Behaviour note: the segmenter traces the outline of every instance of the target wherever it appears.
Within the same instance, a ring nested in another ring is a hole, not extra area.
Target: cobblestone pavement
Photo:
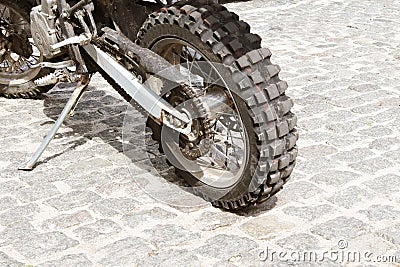
[[[41,164],[31,174],[15,170],[38,145],[67,100],[69,91],[55,89],[42,100],[0,100],[0,266],[36,265],[41,266],[119,266],[146,265],[179,266],[183,265],[204,266],[245,266],[288,265],[281,260],[302,259],[296,252],[317,251],[320,260],[325,250],[335,259],[335,251],[361,252],[361,262],[348,264],[352,266],[383,266],[377,261],[392,260],[381,256],[397,256],[400,262],[400,58],[400,3],[393,1],[321,1],[256,0],[244,3],[234,3],[227,5],[252,25],[253,31],[263,36],[263,45],[270,48],[274,54],[273,61],[282,66],[282,77],[291,85],[288,94],[296,101],[295,111],[299,117],[300,157],[292,179],[278,195],[266,203],[245,212],[229,213],[213,208],[209,204],[188,208],[172,205],[182,201],[201,201],[175,184],[169,169],[163,171],[167,180],[156,175],[139,143],[144,140],[142,114],[131,112],[131,122],[138,146],[124,153],[122,135],[124,113],[129,106],[97,75],[79,106],[43,157],[45,164]],[[150,180],[166,186],[155,198],[144,191]],[[307,266],[321,265],[304,260],[299,264]],[[341,265],[337,262],[324,261],[324,266]],[[155,155],[151,160],[159,167],[158,159]]]

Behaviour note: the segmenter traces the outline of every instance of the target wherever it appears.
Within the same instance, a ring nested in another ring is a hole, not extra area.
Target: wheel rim
[[[205,81],[204,90],[207,94],[209,89],[215,86],[225,88],[228,94],[229,100],[233,103],[232,112],[218,114],[212,129],[212,146],[209,152],[205,155],[198,158],[194,161],[200,168],[202,172],[191,172],[192,175],[203,184],[219,189],[230,188],[235,185],[240,181],[249,160],[249,140],[246,129],[240,115],[237,103],[223,76],[205,55],[199,49],[183,40],[172,37],[162,39],[155,42],[150,49],[163,57],[171,63],[175,65],[187,65],[183,69],[188,69],[190,73],[196,70],[196,75],[201,75]],[[208,64],[207,73],[205,73],[199,65]]]
[[[43,57],[33,42],[33,40],[30,36],[30,28],[29,21],[16,11],[4,5],[0,4],[0,84],[12,86],[17,86],[25,83],[31,80],[39,74],[41,68],[33,68],[31,67],[43,61]],[[24,56],[19,52],[14,51],[13,39],[16,44],[15,36],[19,36],[19,41],[26,42],[25,49],[33,49],[29,56]]]

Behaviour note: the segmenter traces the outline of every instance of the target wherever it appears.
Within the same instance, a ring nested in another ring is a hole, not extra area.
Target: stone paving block
[[[140,260],[139,262],[139,266],[157,266],[161,267],[180,266],[191,266],[196,267],[204,266],[204,262],[197,257],[194,252],[187,250],[181,250],[173,249],[175,250],[170,250],[153,253],[150,256]]]
[[[70,266],[81,267],[94,266],[94,265],[88,258],[85,254],[70,254],[65,256],[64,256],[59,259],[45,262],[43,263],[38,265],[38,267],[44,267],[63,266]]]
[[[82,211],[78,211],[71,214],[63,214],[51,219],[47,220],[42,224],[42,228],[46,230],[60,230],[79,225],[83,223],[89,222],[93,220],[93,218],[89,212],[85,210],[80,210]]]
[[[53,168],[40,170],[36,169],[34,171],[30,172],[23,172],[18,175],[19,179],[24,182],[30,185],[31,186],[37,185],[50,184],[57,181],[61,181],[67,179],[67,176],[65,176],[65,171],[61,168],[54,168],[54,165]],[[13,173],[15,177],[15,170]]]
[[[28,236],[20,240],[13,242],[13,246],[15,250],[16,250],[24,256],[28,258],[32,258],[45,257],[50,256],[58,252],[62,252],[69,248],[77,246],[79,242],[73,239],[68,237],[64,234],[60,232],[50,232],[46,233]]]
[[[136,237],[126,237],[126,238],[116,241],[112,243],[97,250],[95,254],[96,258],[100,259],[97,263],[105,266],[131,266],[139,263],[141,259],[145,258],[153,251],[153,247],[143,239]]]
[[[295,223],[287,219],[280,217],[274,216],[270,216],[266,217],[262,216],[263,217],[259,217],[253,218],[240,226],[240,229],[246,233],[256,238],[260,238],[267,239],[267,237],[274,237],[278,236],[280,232],[285,231],[289,231],[295,228]]]
[[[112,167],[112,164],[108,160],[101,158],[96,157],[98,158],[94,158],[87,160],[86,160],[84,166],[82,163],[81,165],[79,161],[70,165],[65,169],[65,174],[68,176],[72,177],[77,173],[87,173],[96,170],[100,167],[101,168]],[[86,153],[88,152],[82,151],[82,153]]]
[[[54,185],[44,184],[40,185],[35,185],[30,187],[22,188],[18,190],[16,196],[21,202],[26,203],[35,201],[39,199],[44,199],[49,198],[56,195],[60,193]]]
[[[339,160],[346,163],[358,162],[370,157],[374,157],[376,155],[371,149],[365,148],[357,148],[347,151],[343,151],[336,154],[334,155],[335,159]]]
[[[389,251],[394,247],[390,243],[384,240],[384,238],[378,236],[371,233],[367,233],[356,237],[350,240],[346,240],[347,243],[348,241],[348,250],[351,251],[369,252],[372,253],[377,256],[378,255],[389,255],[388,251]]]
[[[400,138],[396,137],[383,137],[376,139],[369,144],[369,148],[372,149],[383,151],[390,151],[390,150],[398,148],[400,143]]]
[[[33,219],[34,216],[40,212],[40,208],[37,204],[31,203],[32,204],[27,204],[23,206],[17,206],[10,209],[0,214],[0,224],[5,226],[19,221],[24,221]]]
[[[364,123],[357,121],[350,121],[352,122],[347,121],[344,123],[338,123],[332,122],[334,123],[327,124],[326,129],[331,132],[333,132],[336,134],[347,134],[351,133],[360,128],[362,128],[366,126]]]
[[[311,233],[321,236],[329,240],[338,241],[342,239],[347,239],[355,237],[367,231],[368,227],[365,223],[357,219],[350,217],[341,216],[323,223],[319,224],[311,228]]]
[[[348,165],[355,170],[365,172],[370,174],[374,174],[387,168],[389,168],[395,166],[393,163],[383,158],[379,157],[374,157],[376,158],[369,159],[359,162]]]
[[[375,91],[381,88],[378,85],[374,84],[370,84],[366,83],[368,84],[363,84],[351,86],[350,85],[349,89],[352,90],[363,93],[364,92],[368,92]]]
[[[24,265],[24,264],[12,258],[3,252],[0,251],[0,266],[15,267],[25,266]]]
[[[98,238],[105,238],[115,234],[119,233],[122,229],[118,224],[113,221],[106,219],[102,219],[100,220],[99,220],[94,223],[90,224],[80,227],[75,230],[74,231],[75,234],[85,241],[89,242],[94,240]]]
[[[4,198],[0,198],[0,211],[3,211],[11,208],[17,206],[17,202],[14,198],[10,197],[2,197]]]
[[[22,183],[18,182],[19,181],[11,180],[13,181],[9,181],[2,183],[0,183],[0,194],[3,195],[7,195],[9,194],[14,195],[18,189],[25,187]]]
[[[310,175],[320,172],[323,170],[329,169],[333,169],[340,166],[338,162],[331,159],[323,158],[316,158],[311,161],[303,161],[299,160],[296,166],[297,170],[298,170]]]
[[[324,192],[323,189],[322,189],[311,183],[304,181],[299,181],[299,182],[287,184],[285,187],[286,194],[280,194],[278,201],[283,204],[284,203],[296,201],[302,201],[309,198],[322,193]]]
[[[369,207],[368,208],[368,209],[357,211],[362,214],[363,214],[368,217],[368,219],[372,221],[393,220],[400,218],[400,211],[398,207],[394,207],[389,205],[373,205]]]
[[[341,207],[348,208],[352,207],[355,205],[362,203],[367,200],[373,199],[376,195],[374,193],[361,188],[356,186],[351,186],[346,188],[345,188],[338,192],[333,196],[328,199],[331,202]]]
[[[389,227],[388,227],[379,231],[378,230],[378,234],[386,240],[398,246],[400,245],[400,223],[397,224],[393,226]]]
[[[326,204],[322,205],[314,206],[302,206],[298,207],[292,206],[286,207],[283,211],[285,214],[298,217],[309,221],[313,221],[324,216],[328,214],[331,214],[337,210],[334,206]]]
[[[277,240],[275,243],[283,248],[294,251],[310,251],[314,250],[315,251],[320,249],[323,248],[323,247],[319,239],[315,236],[309,234],[303,233],[297,233],[289,236],[285,238]]]
[[[242,219],[237,216],[231,214],[227,214],[216,212],[207,212],[209,211],[199,214],[195,219],[195,224],[203,231],[211,231],[215,230],[219,228],[232,226],[241,221],[241,220]]]
[[[126,214],[138,209],[140,207],[140,203],[136,200],[135,199],[123,198],[110,198],[108,199],[103,199],[96,202],[89,207],[95,213],[105,217],[111,217],[113,216]]]
[[[60,211],[64,211],[72,209],[78,207],[84,206],[94,202],[100,199],[100,196],[90,191],[72,191],[74,192],[67,193],[55,198],[50,199],[44,202],[46,204],[53,207],[58,210]]]
[[[189,243],[200,238],[200,233],[190,231],[180,226],[172,224],[167,224],[165,225],[157,225],[152,229],[145,230],[144,233],[149,237],[147,237],[150,242],[159,248],[163,248],[171,246],[176,246],[180,245],[181,246],[187,243]]]
[[[260,262],[259,255],[257,255],[258,253],[254,251],[250,251],[252,252],[247,252],[241,253],[238,255],[233,256],[228,259],[224,260],[221,260],[217,262],[212,265],[214,267],[223,266],[227,266],[231,267],[235,266],[241,267],[239,266],[254,267],[258,267],[263,265]]]
[[[0,246],[3,246],[8,245],[26,238],[28,236],[33,236],[39,233],[37,229],[34,228],[32,224],[27,221],[20,221],[9,225],[2,231],[0,233]]]
[[[323,145],[314,145],[312,146],[304,147],[301,149],[300,150],[299,155],[308,158],[316,158],[331,155],[337,153],[338,151],[335,147]]]
[[[359,178],[359,174],[347,171],[333,170],[328,170],[321,173],[319,173],[315,175],[310,180],[318,184],[323,184],[335,186],[339,186],[345,184],[346,184],[354,180]]]
[[[65,181],[72,189],[79,190],[83,188],[93,188],[95,187],[109,182],[111,179],[105,175],[101,172],[96,170],[92,172],[75,176],[73,176],[66,180]]]
[[[206,257],[212,257],[212,258],[228,260],[232,257],[241,255],[252,250],[256,248],[256,243],[252,240],[245,237],[241,237],[234,235],[220,234],[210,238],[206,241],[204,245],[194,250],[195,253]]]
[[[177,214],[173,213],[161,208],[157,207],[154,208],[150,210],[145,210],[134,213],[129,213],[124,215],[121,219],[125,225],[126,225],[132,228],[136,228],[139,224],[144,223],[162,221],[171,221],[171,220],[176,218]]]
[[[396,149],[398,150],[390,151],[389,151],[383,154],[384,157],[391,160],[396,161],[398,163],[400,163],[400,149]]]
[[[382,126],[376,126],[358,131],[359,134],[374,137],[381,137],[391,135],[393,134],[393,131],[389,128]]]
[[[386,174],[388,175],[380,176],[378,177],[365,183],[367,186],[376,192],[383,195],[394,195],[399,192],[400,182],[400,176],[393,174]]]

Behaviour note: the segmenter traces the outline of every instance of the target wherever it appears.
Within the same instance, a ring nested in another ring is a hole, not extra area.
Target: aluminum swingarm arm
[[[98,65],[101,68],[129,95],[145,110],[152,116],[159,121],[181,133],[186,135],[191,132],[191,119],[185,114],[177,110],[153,91],[140,82],[138,78],[118,62],[118,61],[94,44],[90,44],[83,47],[87,53]],[[77,104],[85,89],[89,83],[90,79],[88,75],[82,75],[81,79],[60,116],[34,155],[20,170],[33,170],[40,157],[48,146],[63,123]],[[170,70],[174,69],[169,63],[159,56],[148,50],[140,48],[138,54],[143,56],[147,53],[150,53],[152,57],[158,57],[157,61],[163,63],[156,66],[150,64],[146,71],[155,73],[160,67],[160,65]],[[166,77],[183,83],[183,78],[180,72],[167,72],[163,76],[167,73],[175,77]],[[131,52],[135,53],[135,49]]]
[[[88,54],[98,65],[104,71],[116,82],[123,88],[126,93],[151,115],[161,122],[165,122],[163,118],[168,114],[178,119],[188,125],[190,121],[186,115],[178,111],[153,91],[140,82],[135,75],[130,72],[113,58],[96,46],[91,44],[84,47],[85,50]],[[177,131],[188,134],[190,132],[190,128],[188,133],[183,129]]]

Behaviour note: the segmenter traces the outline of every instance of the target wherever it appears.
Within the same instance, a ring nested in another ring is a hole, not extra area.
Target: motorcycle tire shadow
[[[168,183],[172,188],[171,193],[179,195],[190,195],[200,198],[186,181],[176,175],[173,167],[169,165],[165,155],[160,152],[158,143],[151,138],[152,131],[145,126],[147,117],[135,109],[122,97],[116,91],[107,88],[103,89],[98,84],[91,82],[78,104],[73,115],[66,120],[61,128],[67,128],[71,130],[58,132],[55,139],[71,140],[63,143],[64,149],[48,157],[42,159],[38,164],[51,164],[51,160],[58,157],[83,145],[94,138],[99,138],[118,152],[123,154],[128,160],[127,165],[133,166],[140,169],[153,177],[162,177],[161,183]],[[43,96],[44,104],[44,114],[53,121],[57,119],[69,98],[74,88],[71,84],[59,84],[48,93]],[[237,216],[252,217],[267,212],[276,206],[277,199],[275,196],[265,202],[241,210],[233,211]],[[46,124],[53,124],[49,120]],[[205,201],[203,205],[210,205]],[[132,177],[134,181],[137,177]]]
[[[122,97],[115,90],[107,88],[103,89],[97,84],[96,80],[89,85],[78,104],[72,117],[67,118],[62,127],[69,129],[66,131],[61,129],[54,139],[63,140],[63,150],[55,153],[51,156],[43,158],[38,164],[51,164],[51,160],[56,158],[63,154],[73,150],[94,138],[99,138],[118,152],[123,154],[128,160],[127,164],[140,169],[155,176],[160,176],[168,182],[176,185],[188,192],[192,193],[190,186],[182,179],[175,175],[173,168],[168,164],[165,156],[158,151],[158,143],[151,139],[151,130],[146,129],[146,116],[136,110]],[[67,83],[58,85],[42,97],[44,101],[44,114],[52,120],[44,123],[52,125],[61,113],[71,94],[74,88],[73,85]],[[65,143],[64,140],[70,140]]]

